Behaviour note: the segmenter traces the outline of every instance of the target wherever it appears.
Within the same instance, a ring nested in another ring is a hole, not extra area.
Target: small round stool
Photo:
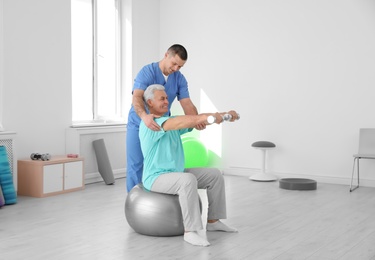
[[[253,174],[253,175],[249,177],[250,180],[259,181],[273,181],[277,180],[277,177],[273,174],[269,172],[266,172],[266,154],[267,150],[273,149],[277,146],[273,143],[268,141],[257,141],[252,144],[252,148],[253,147],[262,151],[262,168],[260,173]]]

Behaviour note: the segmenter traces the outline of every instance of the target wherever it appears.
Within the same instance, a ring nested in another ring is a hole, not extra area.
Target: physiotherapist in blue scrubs
[[[180,103],[183,109],[185,115],[198,115],[197,109],[190,98],[187,81],[180,70],[186,63],[188,56],[186,49],[182,45],[174,44],[167,51],[161,61],[149,64],[143,67],[136,77],[134,83],[132,93],[132,105],[128,117],[126,144],[127,160],[127,170],[126,183],[128,192],[136,185],[142,181],[143,161],[143,156],[140,145],[139,134],[139,126],[142,119],[146,126],[153,131],[160,131],[160,126],[154,120],[154,115],[149,113],[145,105],[143,98],[144,92],[148,86],[155,84],[163,85],[168,96],[169,108],[165,115],[170,117],[170,109],[173,102],[176,98]],[[194,127],[198,130],[203,130],[207,125],[201,124]]]

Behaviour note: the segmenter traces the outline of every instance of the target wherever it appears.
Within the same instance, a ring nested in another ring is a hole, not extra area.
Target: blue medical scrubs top
[[[133,87],[133,91],[137,89],[146,90],[147,87],[153,84],[158,84],[163,85],[168,96],[169,106],[168,112],[164,115],[169,116],[170,114],[170,109],[172,104],[176,97],[179,100],[190,97],[189,94],[187,81],[181,72],[177,71],[169,75],[167,81],[166,81],[160,68],[159,67],[159,62],[155,62],[150,64],[143,67],[136,77],[134,83]],[[135,111],[132,104],[129,114],[128,119],[128,123],[127,128],[138,129],[140,124],[141,120]],[[147,108],[145,107],[146,111],[148,112]]]

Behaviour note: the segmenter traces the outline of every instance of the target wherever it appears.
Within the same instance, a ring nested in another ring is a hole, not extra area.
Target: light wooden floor
[[[240,233],[228,233],[210,232],[206,235],[212,246],[203,248],[192,246],[184,242],[182,236],[166,238],[142,236],[134,232],[128,225],[124,216],[125,188],[125,179],[117,179],[115,185],[108,186],[103,183],[86,185],[86,190],[45,198],[19,197],[17,204],[3,207],[0,211],[0,260],[36,259],[40,260],[49,259],[105,259],[224,259],[317,259],[321,260],[334,259],[375,259],[375,188],[361,188],[352,193],[348,192],[348,186],[325,184],[318,183],[317,191],[292,191],[280,189],[277,182],[266,183],[249,181],[246,177],[232,176],[225,176],[229,219],[225,222],[238,228]],[[202,203],[206,205],[204,193],[201,192]]]

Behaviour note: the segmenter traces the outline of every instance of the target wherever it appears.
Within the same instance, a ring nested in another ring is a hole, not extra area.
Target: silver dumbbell
[[[225,121],[230,121],[232,119],[232,115],[227,113],[228,114],[225,114],[221,116],[224,122]],[[216,118],[213,116],[211,115],[207,117],[207,120],[208,124],[212,124],[216,122]],[[237,120],[241,119],[240,118],[240,116],[237,112]]]
[[[47,161],[51,159],[51,155],[47,153],[46,154],[32,153],[30,156],[31,159],[34,160],[38,160]]]
[[[232,115],[230,114],[224,114],[222,117],[224,121],[230,121],[232,119]],[[237,112],[237,120],[241,119],[240,118],[240,116]]]

